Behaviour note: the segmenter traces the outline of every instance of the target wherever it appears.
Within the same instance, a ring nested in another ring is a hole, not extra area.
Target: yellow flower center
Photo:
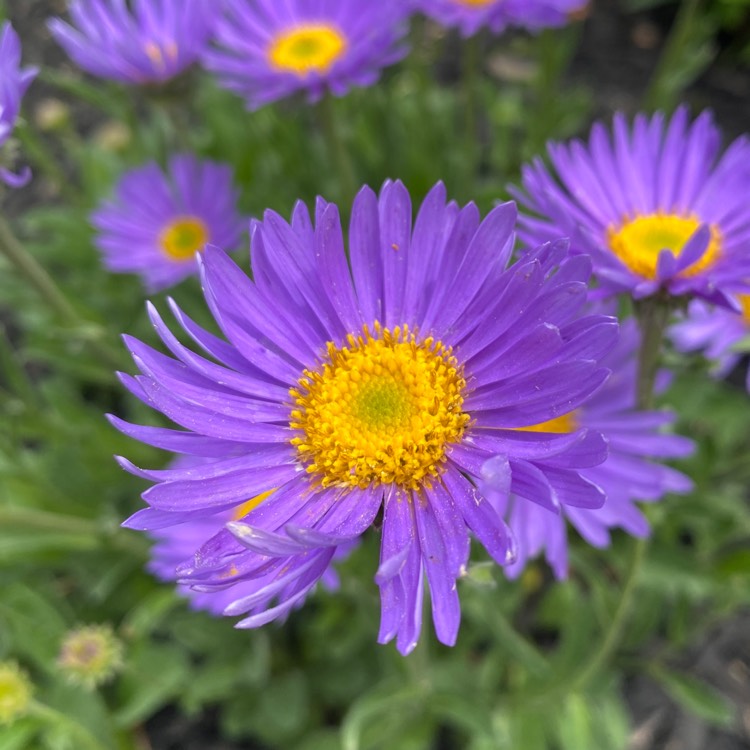
[[[280,70],[304,76],[311,72],[324,73],[344,54],[348,43],[341,32],[331,26],[323,24],[312,24],[300,26],[277,36],[269,46],[268,57],[272,66]]]
[[[501,0],[453,0],[461,5],[472,7],[482,7],[490,5],[495,3],[499,3]]]
[[[746,294],[744,295],[739,295],[738,299],[741,306],[742,312],[742,317],[746,324],[750,325],[750,294]]]
[[[547,421],[534,425],[525,427],[515,428],[520,431],[535,432],[558,433],[560,434],[573,432],[579,428],[577,413],[573,411]]]
[[[649,279],[655,279],[658,257],[662,250],[670,250],[675,257],[679,257],[688,241],[702,224],[696,216],[685,217],[679,215],[658,213],[639,217],[625,222],[618,228],[610,227],[608,231],[608,241],[610,249],[634,273]],[[702,257],[681,274],[691,276],[712,265],[720,254],[722,238],[718,228],[712,225],[709,246]]]
[[[471,417],[462,411],[466,383],[462,369],[448,347],[431,337],[420,340],[407,326],[385,329],[376,323],[372,334],[366,325],[361,336],[348,336],[348,345],[338,348],[329,342],[325,360],[317,370],[304,372],[297,385],[290,393],[295,405],[291,414],[290,427],[303,433],[292,440],[309,473],[314,474],[322,486],[366,487],[382,484],[395,484],[404,489],[417,490],[440,472],[449,445],[459,442]]]
[[[159,237],[159,244],[163,252],[170,260],[179,261],[186,261],[192,259],[196,252],[202,251],[209,240],[209,231],[207,225],[199,218],[192,216],[183,216],[175,219],[162,231]]]
[[[270,496],[276,489],[271,489],[247,501],[235,509],[232,514],[232,521],[240,520],[243,518]]]

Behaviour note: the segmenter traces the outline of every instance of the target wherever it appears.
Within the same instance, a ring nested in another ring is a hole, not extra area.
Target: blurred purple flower
[[[637,501],[652,502],[660,500],[667,493],[688,493],[694,488],[689,478],[677,470],[659,463],[664,459],[684,458],[694,453],[694,442],[684,437],[662,432],[662,428],[672,426],[677,416],[670,411],[641,411],[636,407],[637,360],[640,338],[635,321],[631,319],[622,324],[619,343],[600,363],[613,371],[611,377],[597,393],[576,410],[554,420],[534,427],[535,431],[563,434],[579,428],[601,431],[609,443],[609,456],[603,464],[581,470],[581,476],[603,489],[607,497],[603,507],[593,510],[577,507],[562,507],[555,513],[518,497],[497,508],[506,517],[518,543],[518,559],[504,570],[513,579],[522,572],[528,560],[543,552],[556,577],[562,579],[568,576],[567,520],[587,542],[597,547],[607,547],[610,542],[610,530],[620,527],[633,536],[644,537],[650,532],[648,522],[637,506]]]
[[[677,349],[683,352],[702,351],[707,358],[716,362],[712,374],[718,378],[727,376],[741,360],[741,352],[733,348],[742,342],[746,342],[744,349],[750,349],[750,295],[739,295],[738,300],[742,312],[737,312],[721,308],[713,308],[698,300],[693,301],[689,307],[686,317],[671,328],[669,334]],[[746,378],[746,387],[750,393],[750,368]]]
[[[631,129],[622,114],[616,115],[611,135],[600,122],[593,126],[588,145],[576,140],[566,144],[550,143],[548,147],[553,173],[538,159],[523,169],[523,190],[513,193],[534,215],[522,216],[520,236],[530,247],[562,233],[572,236],[571,251],[591,254],[595,274],[603,294],[629,293],[639,299],[663,290],[675,296],[690,295],[732,307],[731,292],[740,290],[750,277],[750,145],[746,137],[738,138],[719,159],[720,135],[709,112],[704,112],[690,125],[687,108],[681,107],[668,121],[663,114],[637,116]]]
[[[26,91],[38,72],[36,67],[21,68],[21,44],[17,34],[9,22],[5,22],[0,29],[0,148],[6,143],[12,134],[20,111],[21,101]],[[4,167],[0,167],[0,180],[12,188],[21,187],[30,181],[31,173],[27,166],[18,175]]]
[[[241,239],[244,221],[237,212],[236,206],[238,194],[233,185],[231,167],[211,161],[201,161],[189,154],[172,157],[166,175],[155,162],[125,173],[116,185],[114,198],[107,200],[92,214],[91,222],[98,231],[95,241],[102,254],[105,266],[115,273],[138,273],[149,291],[155,291],[171,286],[197,271],[195,257],[208,243],[235,250]]]
[[[510,26],[522,27],[534,31],[549,27],[557,27],[567,24],[572,16],[583,12],[588,5],[588,0],[413,0],[414,8],[443,26],[458,28],[463,36],[470,37],[485,27],[497,35]]]
[[[376,578],[382,597],[381,643],[395,638],[402,654],[414,649],[421,629],[423,576],[428,580],[437,638],[453,645],[461,618],[456,583],[468,563],[470,530],[501,566],[515,559],[514,542],[493,503],[510,491],[556,511],[560,506],[601,507],[604,493],[579,473],[606,459],[606,443],[597,431],[583,429],[566,435],[541,435],[517,430],[577,409],[604,383],[609,373],[597,363],[616,341],[617,325],[612,317],[583,315],[591,264],[584,258],[569,258],[565,242],[544,246],[508,268],[514,245],[515,205],[500,204],[481,223],[477,207],[446,203],[445,187],[439,183],[423,202],[412,228],[412,202],[403,184],[387,182],[379,195],[362,188],[353,207],[347,259],[337,206],[318,199],[314,224],[304,204],[297,204],[290,224],[271,211],[252,227],[252,281],[224,254],[210,246],[201,258],[206,299],[228,342],[213,336],[172,307],[181,326],[218,364],[183,347],[151,307],[152,323],[176,360],[126,336],[140,375],[121,377],[130,392],[180,425],[183,430],[137,426],[112,418],[118,429],[139,440],[175,452],[216,458],[198,469],[142,470],[120,458],[123,467],[156,483],[142,495],[148,505],[125,523],[131,528],[153,530],[233,511],[249,497],[274,489],[269,498],[208,541],[178,572],[181,582],[204,591],[225,589],[228,574],[252,591],[228,605],[226,615],[248,614],[238,627],[256,627],[286,614],[314,586],[339,548],[364,533],[382,513],[381,559]]]
[[[401,41],[406,32],[408,11],[403,0],[385,0],[375,3],[364,0],[288,0],[282,4],[274,0],[225,0],[225,15],[217,30],[217,47],[209,49],[204,58],[206,67],[216,74],[221,85],[243,97],[250,108],[254,109],[302,90],[311,102],[320,99],[327,90],[340,97],[353,87],[369,86],[376,82],[383,68],[401,59],[407,52]]]
[[[54,37],[76,64],[93,75],[129,84],[143,84],[162,83],[171,79],[198,60],[208,43],[221,10],[220,0],[130,0],[73,0],[69,9],[73,25],[56,18],[47,23]]]

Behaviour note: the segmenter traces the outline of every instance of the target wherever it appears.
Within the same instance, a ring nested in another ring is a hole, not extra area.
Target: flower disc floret
[[[342,56],[347,46],[347,41],[340,31],[329,25],[306,25],[298,28],[283,32],[272,42],[268,53],[271,64],[280,70],[288,71],[304,77],[311,71],[322,73],[330,69],[334,62]]]
[[[459,442],[471,417],[462,411],[466,383],[462,370],[450,349],[431,337],[422,340],[406,326],[384,329],[377,323],[372,334],[367,326],[361,335],[348,337],[346,346],[339,348],[329,342],[326,360],[318,370],[306,370],[297,388],[291,390],[296,407],[292,413],[291,427],[304,433],[292,441],[310,474],[316,475],[323,487],[333,485],[366,488],[372,485],[391,484],[415,491],[439,473],[449,445]]]
[[[32,685],[25,671],[21,670],[15,662],[0,662],[0,725],[12,723],[26,714],[31,703],[33,691]]]
[[[659,256],[663,250],[668,250],[678,259],[689,241],[700,228],[702,222],[695,216],[682,216],[675,214],[657,213],[638,217],[624,222],[618,228],[612,227],[608,230],[608,243],[613,253],[633,272],[648,279],[655,279],[657,275],[657,267]],[[704,253],[698,260],[683,271],[683,275],[693,275],[711,266],[720,257],[721,247],[721,232],[713,224],[710,228],[711,235],[708,247]]]
[[[195,254],[204,248],[209,238],[209,231],[204,221],[197,217],[189,217],[180,217],[169,223],[162,232],[159,239],[159,243],[164,253],[168,258],[178,261],[191,260]]]

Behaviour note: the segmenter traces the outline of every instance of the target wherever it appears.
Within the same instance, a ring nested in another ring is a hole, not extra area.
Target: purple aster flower
[[[53,18],[48,25],[54,37],[76,64],[93,75],[129,84],[143,84],[162,83],[171,79],[197,61],[208,43],[221,10],[221,3],[216,0],[129,0],[72,0],[70,12],[74,25]]]
[[[400,42],[406,31],[407,10],[402,0],[384,0],[374,3],[364,0],[292,0],[282,3],[271,0],[260,0],[250,3],[245,0],[225,0],[225,16],[218,26],[216,39],[218,47],[207,52],[204,59],[207,68],[216,73],[222,85],[245,98],[250,108],[255,108],[303,90],[311,101],[319,100],[327,90],[340,97],[352,87],[372,85],[379,77],[381,69],[401,59],[407,50]]]
[[[742,311],[739,313],[721,308],[713,308],[698,300],[692,301],[688,309],[687,317],[670,328],[669,335],[677,349],[683,352],[702,351],[708,359],[715,360],[713,375],[718,378],[726,377],[740,361],[742,355],[739,349],[734,349],[742,342],[747,342],[750,335],[750,295],[739,295],[738,300]],[[746,387],[750,392],[750,368],[746,380]]]
[[[518,26],[534,31],[549,27],[564,26],[573,16],[582,12],[588,4],[588,0],[414,0],[414,8],[443,26],[458,27],[463,36],[469,37],[486,27],[496,34],[501,32],[510,26]]]
[[[616,115],[611,135],[601,123],[594,124],[588,144],[575,140],[567,144],[551,143],[548,147],[553,173],[538,159],[523,169],[523,191],[514,193],[536,216],[523,216],[521,238],[531,247],[562,232],[572,237],[572,251],[590,253],[603,294],[628,292],[638,299],[662,290],[674,295],[697,295],[719,304],[733,306],[728,294],[740,280],[750,278],[750,203],[745,199],[750,188],[750,146],[746,137],[738,138],[719,159],[720,134],[707,111],[690,124],[687,109],[682,106],[669,121],[660,113],[650,117],[638,114],[631,129],[622,114]]]
[[[39,69],[33,67],[21,68],[21,44],[17,34],[9,22],[5,22],[0,29],[0,148],[4,145],[10,137],[14,128],[19,114],[22,97],[37,74]],[[11,187],[21,187],[29,181],[32,172],[27,168],[16,174],[0,166],[0,180]]]
[[[565,507],[561,513],[555,513],[516,496],[496,509],[505,515],[518,543],[518,555],[516,561],[504,569],[513,579],[522,572],[528,560],[543,552],[557,579],[567,578],[568,563],[567,521],[592,545],[602,548],[610,544],[610,530],[620,527],[633,536],[644,537],[649,533],[649,524],[635,503],[659,501],[666,493],[689,493],[694,486],[687,476],[658,462],[664,459],[683,458],[693,454],[694,442],[679,435],[664,434],[661,429],[674,423],[677,415],[668,411],[643,411],[636,409],[637,358],[641,336],[633,319],[622,325],[618,344],[600,363],[613,371],[611,377],[596,394],[577,409],[554,419],[534,426],[532,431],[565,434],[584,428],[601,432],[609,442],[609,456],[603,464],[581,470],[581,476],[603,489],[607,499],[602,507],[594,510],[580,507]]]
[[[130,337],[125,338],[140,374],[121,378],[131,393],[181,426],[181,430],[133,425],[113,417],[113,423],[126,434],[165,450],[217,459],[205,467],[159,471],[142,470],[121,459],[127,469],[156,483],[142,495],[148,505],[125,524],[150,531],[234,510],[249,497],[274,489],[268,499],[210,539],[178,572],[181,583],[207,591],[224,589],[228,574],[251,591],[225,607],[225,615],[247,615],[237,627],[256,627],[286,614],[316,584],[337,551],[382,519],[381,555],[376,577],[382,600],[381,643],[395,638],[402,654],[416,646],[421,626],[423,578],[427,577],[437,638],[454,644],[461,619],[456,580],[466,571],[470,531],[501,566],[515,559],[513,539],[495,506],[509,491],[554,511],[563,506],[599,508],[605,499],[600,488],[579,474],[606,458],[606,442],[595,429],[554,436],[517,430],[574,411],[602,385],[609,373],[597,363],[614,343],[618,326],[612,317],[583,314],[591,265],[586,257],[568,257],[567,243],[546,244],[508,268],[514,244],[515,204],[498,205],[482,222],[476,206],[448,203],[441,183],[426,198],[412,227],[412,202],[403,184],[388,182],[379,197],[365,187],[354,200],[347,255],[337,207],[318,199],[313,223],[304,204],[296,205],[290,224],[271,211],[251,229],[252,281],[224,253],[210,246],[200,259],[206,300],[226,340],[204,331],[173,304],[177,320],[208,358],[182,345],[151,306],[151,320],[172,358]]]
[[[98,231],[95,241],[102,254],[105,266],[114,273],[139,273],[150,292],[171,286],[197,270],[195,257],[208,243],[235,250],[242,235],[244,221],[236,211],[237,192],[234,188],[231,167],[211,161],[201,161],[188,154],[172,157],[166,175],[155,162],[125,173],[117,184],[114,198],[106,201],[91,217],[91,222]]]

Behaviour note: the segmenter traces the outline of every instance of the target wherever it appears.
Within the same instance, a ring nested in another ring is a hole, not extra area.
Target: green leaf
[[[25,750],[32,747],[31,740],[38,732],[38,728],[34,722],[30,720],[23,720],[17,722],[10,726],[4,726],[0,727],[0,750]]]
[[[146,719],[181,693],[190,673],[186,655],[182,650],[170,644],[159,645],[138,643],[131,649],[128,669],[121,679],[121,706],[114,716],[117,727],[129,728]]]
[[[380,685],[354,703],[342,724],[342,729],[341,733],[343,750],[360,750],[362,746],[363,735],[368,725],[382,716],[387,716],[390,723],[393,718],[393,714],[402,712],[424,697],[424,691],[421,686],[411,685],[400,687],[398,683],[389,682]]]
[[[734,717],[734,709],[725,698],[712,687],[692,676],[667,671],[661,668],[653,667],[649,671],[659,682],[673,699],[689,712],[715,725],[725,727],[732,724]]]
[[[563,750],[601,750],[594,744],[593,729],[593,719],[588,701],[579,694],[573,694],[566,700],[560,716],[557,731],[558,737]]]

